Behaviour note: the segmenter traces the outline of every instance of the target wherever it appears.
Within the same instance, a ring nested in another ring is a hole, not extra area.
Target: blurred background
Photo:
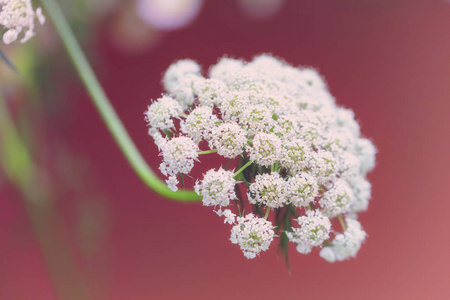
[[[166,67],[180,58],[193,58],[206,70],[224,55],[247,60],[260,53],[271,53],[294,65],[313,66],[326,78],[329,88],[339,104],[354,110],[364,136],[371,138],[378,149],[377,166],[369,176],[373,189],[370,209],[359,218],[369,236],[356,259],[330,264],[319,257],[317,251],[305,256],[290,248],[291,275],[287,270],[284,259],[277,256],[275,244],[257,259],[247,260],[236,245],[229,243],[230,227],[201,203],[185,204],[164,199],[147,188],[130,168],[106,129],[69,62],[50,21],[39,29],[32,43],[0,47],[19,71],[17,75],[1,62],[0,79],[2,97],[0,119],[0,299],[398,299],[450,299],[450,241],[444,234],[450,226],[450,2],[441,0],[110,0],[60,0],[61,4],[99,78],[125,126],[151,166],[156,170],[162,159],[148,134],[143,114],[148,104],[163,92],[161,79]],[[213,164],[211,160],[203,163],[204,170]]]

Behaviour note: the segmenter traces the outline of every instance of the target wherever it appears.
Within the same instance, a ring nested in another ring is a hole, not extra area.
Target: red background
[[[256,259],[247,261],[236,245],[229,243],[229,227],[208,208],[198,204],[183,204],[165,200],[144,186],[127,164],[79,83],[68,102],[69,108],[63,133],[72,150],[89,158],[91,174],[88,180],[101,191],[104,223],[100,245],[89,259],[79,258],[78,263],[94,299],[422,299],[450,299],[450,242],[446,234],[450,225],[450,138],[450,2],[425,0],[321,0],[289,1],[276,17],[267,21],[251,21],[240,14],[234,1],[207,1],[198,19],[190,27],[166,35],[154,48],[139,54],[128,54],[114,47],[109,37],[110,21],[102,25],[100,38],[93,41],[96,54],[89,55],[107,92],[124,124],[150,164],[156,169],[161,160],[151,139],[147,136],[143,113],[152,98],[156,98],[163,92],[160,82],[164,70],[178,58],[192,58],[207,68],[224,54],[247,59],[258,53],[269,52],[284,58],[292,64],[314,66],[324,75],[339,104],[353,109],[365,135],[373,140],[378,149],[377,166],[369,176],[373,189],[370,209],[359,217],[369,236],[356,259],[330,264],[321,259],[316,251],[304,257],[291,248],[291,275],[287,271],[283,259],[276,258],[276,245]],[[53,299],[55,294],[24,209],[13,189],[3,188],[0,210],[0,299]],[[69,232],[76,232],[76,201],[69,198],[57,203]]]

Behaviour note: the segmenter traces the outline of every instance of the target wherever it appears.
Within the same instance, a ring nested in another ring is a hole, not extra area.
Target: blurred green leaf
[[[18,70],[17,69],[7,57],[4,52],[0,49],[0,57],[3,62],[13,71],[16,73],[18,73]]]

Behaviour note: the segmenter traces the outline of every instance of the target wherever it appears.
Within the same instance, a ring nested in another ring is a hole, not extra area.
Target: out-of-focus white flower
[[[209,74],[211,78],[217,79],[223,81],[227,85],[231,84],[235,79],[235,75],[239,72],[244,68],[244,64],[241,60],[237,60],[225,57],[220,59],[218,63],[210,68]]]
[[[163,82],[166,90],[180,108],[161,115],[154,113],[154,119],[148,121],[155,129],[148,131],[163,152],[164,160],[160,167],[162,172],[169,177],[168,184],[173,190],[178,183],[177,174],[189,172],[197,156],[198,146],[208,145],[209,149],[199,153],[230,159],[229,164],[237,163],[237,174],[215,168],[206,172],[203,180],[195,185],[196,192],[203,197],[203,205],[226,207],[232,204],[231,199],[236,199],[238,213],[249,207],[257,214],[266,213],[264,219],[251,215],[235,218],[231,210],[217,211],[219,215],[225,216],[225,223],[235,224],[232,233],[232,241],[239,244],[248,258],[255,257],[263,248],[244,231],[251,224],[266,224],[271,231],[270,211],[274,210],[282,234],[297,245],[297,251],[305,254],[310,252],[311,248],[329,244],[330,219],[346,216],[351,233],[352,220],[358,213],[367,209],[370,196],[370,185],[365,177],[375,164],[375,148],[368,139],[361,137],[360,129],[351,110],[339,107],[327,88],[325,80],[313,68],[296,68],[279,59],[269,55],[261,55],[248,62],[224,57],[209,70],[209,78],[203,77],[199,65],[191,60],[180,60],[167,69]],[[340,259],[344,250],[335,253],[325,248],[320,255],[331,261]],[[294,216],[300,224],[299,228],[289,226]],[[179,127],[173,118],[181,118]],[[341,245],[338,237],[334,245]],[[180,132],[188,136],[180,136]]]
[[[268,19],[276,15],[280,11],[284,4],[286,0],[239,0],[238,2],[239,6],[244,13],[249,17],[253,19],[259,20],[263,20]]]
[[[330,262],[339,261],[345,260],[351,257],[355,257],[360,248],[362,243],[366,237],[366,233],[361,227],[360,223],[356,219],[346,218],[347,227],[346,231],[342,234],[337,234],[332,242],[331,246],[323,248],[320,254],[323,258]]]
[[[361,177],[356,177],[348,183],[350,184],[353,191],[354,196],[354,200],[350,203],[350,211],[356,213],[366,211],[368,208],[371,195],[371,186],[370,182],[365,179]]]
[[[322,258],[331,263],[335,262],[336,260],[336,256],[332,248],[333,247],[326,247],[322,248],[319,254]]]
[[[249,214],[244,217],[238,217],[236,221],[239,223],[232,228],[231,233],[230,241],[235,244],[239,244],[239,245],[245,256],[249,259],[255,258],[261,251],[267,251],[275,235],[272,223],[262,218],[257,217],[252,214]]]
[[[374,145],[370,142],[370,140],[363,138],[359,138],[356,142],[354,149],[354,154],[359,158],[361,165],[361,174],[364,176],[375,167],[375,159],[376,149]]]
[[[0,0],[0,25],[5,27],[6,31],[3,36],[3,41],[5,44],[9,44],[17,40],[18,36],[23,32],[23,36],[19,42],[24,43],[30,39],[35,35],[34,28],[35,17],[42,26],[45,22],[45,18],[40,7],[35,10],[33,8],[30,0]]]
[[[203,196],[203,205],[208,206],[214,206],[218,205],[223,206],[227,206],[230,204],[230,200],[234,199],[236,196],[234,189],[236,183],[234,179],[234,173],[229,171],[224,170],[221,168],[217,171],[213,170],[209,170],[205,175],[201,183],[197,182],[195,186],[195,190],[197,194]]]
[[[312,249],[311,245],[305,242],[301,241],[298,244],[297,242],[296,248],[297,252],[299,252],[301,254],[305,254],[305,255],[310,253]],[[286,232],[286,234],[291,241],[292,241],[290,237],[290,232]]]
[[[188,59],[183,59],[185,60],[180,60],[170,66],[167,70],[164,75],[163,81],[164,87],[170,94],[176,91],[179,85],[187,75],[200,75],[201,70],[199,65],[195,61]]]
[[[186,26],[196,18],[200,11],[203,5],[203,0],[136,0],[136,13],[145,23],[161,30],[175,30]]]

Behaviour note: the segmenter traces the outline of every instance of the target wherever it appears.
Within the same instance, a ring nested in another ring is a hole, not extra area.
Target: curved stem
[[[189,201],[196,201],[202,199],[193,191],[184,191],[172,192],[163,181],[159,179],[146,162],[131,139],[103,90],[78,43],[65,18],[60,8],[55,0],[41,0],[42,4],[45,8],[61,38],[71,60],[90,96],[107,127],[131,166],[139,176],[148,186],[161,195],[171,199],[188,202]]]

